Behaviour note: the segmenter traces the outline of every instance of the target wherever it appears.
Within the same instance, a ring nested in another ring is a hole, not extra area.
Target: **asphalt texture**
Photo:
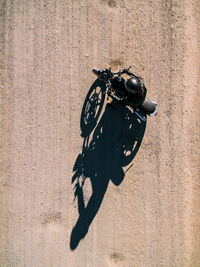
[[[0,142],[1,151],[0,197],[0,266],[54,267],[108,267],[112,266],[125,267],[200,267],[200,225],[199,128],[200,107],[199,84],[200,2],[196,0],[171,1],[154,0],[150,1],[112,0],[22,1],[0,0],[1,75]],[[154,118],[147,117],[147,123],[141,123],[128,107],[120,106],[113,108],[108,104],[104,86],[97,81],[91,70],[95,67],[100,68],[111,67],[114,71],[121,67],[127,67],[134,63],[133,71],[143,77],[148,91],[147,96],[158,103],[159,114]]]

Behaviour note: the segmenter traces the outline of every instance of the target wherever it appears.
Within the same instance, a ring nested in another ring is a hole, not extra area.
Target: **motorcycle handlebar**
[[[93,72],[98,75],[105,73],[108,73],[114,75],[120,75],[124,73],[125,73],[131,69],[134,65],[131,65],[127,68],[120,68],[118,72],[114,73],[115,72],[111,72],[111,67],[108,69],[102,69],[102,70],[95,68],[93,68]]]

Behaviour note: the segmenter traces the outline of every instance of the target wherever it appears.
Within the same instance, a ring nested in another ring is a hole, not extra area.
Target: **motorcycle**
[[[123,91],[119,88],[115,88],[117,87],[113,85],[115,79],[113,78],[117,77],[121,78],[122,75],[127,73],[132,67],[132,65],[128,68],[120,68],[118,72],[115,73],[111,71],[111,67],[108,69],[102,69],[102,70],[95,68],[92,69],[93,73],[97,76],[99,80],[105,84],[106,88],[105,94],[106,92],[109,99],[110,96],[113,100],[115,104],[116,103],[124,102],[122,101],[128,99],[128,94],[124,89]],[[133,105],[128,105],[132,110],[142,121],[146,121],[146,115],[153,117],[156,116],[157,112],[158,112],[156,107],[159,105],[155,102],[146,97],[143,101],[139,106],[135,107],[134,106],[134,102]],[[141,77],[140,80],[143,84],[143,81]],[[135,74],[132,74],[136,77],[139,77]]]

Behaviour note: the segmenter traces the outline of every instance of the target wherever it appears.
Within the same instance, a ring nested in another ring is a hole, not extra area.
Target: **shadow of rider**
[[[97,213],[103,200],[105,194],[110,180],[117,186],[121,184],[125,176],[123,168],[131,162],[135,156],[141,144],[145,131],[146,123],[139,120],[137,116],[127,107],[123,105],[119,105],[118,109],[113,109],[106,105],[105,110],[100,120],[92,134],[84,137],[82,152],[77,158],[73,170],[75,172],[72,178],[72,183],[75,183],[75,196],[78,202],[78,208],[79,216],[71,234],[70,246],[71,250],[76,249],[81,239],[83,239],[87,233],[90,225]],[[85,179],[90,179],[92,190],[92,194],[86,206],[84,202],[84,185]]]

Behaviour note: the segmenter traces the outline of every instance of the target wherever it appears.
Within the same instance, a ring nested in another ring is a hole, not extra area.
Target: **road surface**
[[[199,0],[167,1],[93,0],[71,1],[39,0],[0,0],[1,64],[1,123],[0,228],[0,266],[5,267],[23,266],[30,267],[112,267],[162,267],[196,267],[200,266],[200,217],[199,136],[200,98],[199,93],[200,47],[200,4]],[[148,89],[148,96],[159,103],[159,114],[154,118],[148,118],[146,125],[140,123],[134,115],[126,108],[111,110],[104,104],[101,108],[101,99],[96,104],[100,114],[94,119],[95,107],[90,100],[97,95],[92,87],[87,99],[88,92],[96,78],[90,70],[94,67],[102,68],[112,66],[113,71],[121,67],[126,67],[131,64],[135,65],[134,71],[142,76]],[[80,178],[78,187],[78,177],[84,173],[86,180]],[[83,109],[84,101],[90,108]]]

